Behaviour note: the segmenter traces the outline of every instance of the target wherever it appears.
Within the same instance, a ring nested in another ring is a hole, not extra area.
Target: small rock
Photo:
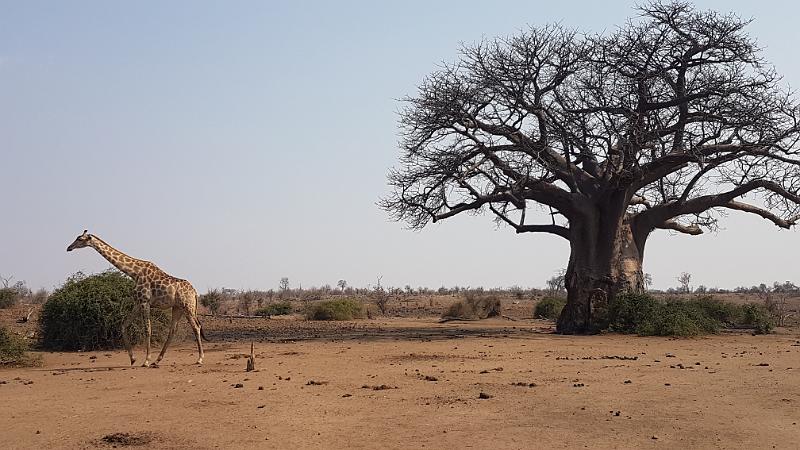
[[[480,392],[478,398],[481,399],[489,399],[493,397],[493,395],[484,392]]]
[[[633,382],[630,380],[626,380],[625,379],[624,384],[630,384]]]
[[[343,398],[347,398],[352,396],[352,394],[346,393],[347,394],[343,394],[342,397]]]
[[[235,388],[242,388],[245,386],[241,383],[237,383],[232,385]]]

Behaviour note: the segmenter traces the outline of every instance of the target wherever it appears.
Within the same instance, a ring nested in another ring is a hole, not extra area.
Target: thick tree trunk
[[[621,217],[623,212],[615,219],[612,209],[605,209],[605,218],[599,214],[571,227],[571,254],[565,278],[565,282],[568,293],[567,303],[557,323],[557,331],[566,334],[589,333],[596,331],[604,326],[609,305],[616,295],[623,292],[644,292],[644,278],[642,270],[642,260],[646,235],[637,235],[629,222]]]

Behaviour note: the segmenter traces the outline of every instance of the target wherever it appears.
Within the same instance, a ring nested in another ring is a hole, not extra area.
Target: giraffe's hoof
[[[148,367],[152,364],[148,361],[145,361],[142,365],[142,367]]]
[[[196,363],[198,365],[202,365],[203,363],[203,359],[199,359]]]

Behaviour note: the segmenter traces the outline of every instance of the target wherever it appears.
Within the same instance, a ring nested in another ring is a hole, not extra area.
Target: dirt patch
[[[107,446],[118,447],[137,446],[141,446],[149,444],[154,441],[153,435],[149,433],[134,433],[118,432],[114,433],[108,434],[99,439],[98,442]]]
[[[472,355],[437,354],[413,353],[396,356],[389,356],[380,358],[381,361],[388,362],[410,362],[433,361],[458,360],[477,359],[481,359],[480,357]]]

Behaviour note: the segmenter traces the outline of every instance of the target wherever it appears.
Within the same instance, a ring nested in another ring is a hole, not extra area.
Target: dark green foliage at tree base
[[[559,297],[543,297],[536,305],[534,309],[534,317],[553,320],[557,320],[566,304],[566,299]]]
[[[650,296],[641,294],[622,294],[613,301],[608,310],[608,324],[605,328],[612,332],[633,333],[643,336],[691,336],[717,333],[725,327],[742,328],[752,328],[757,333],[769,333],[774,326],[766,308],[756,304],[738,305],[724,302],[708,297],[700,297],[685,300],[677,299],[668,299],[662,302]]]
[[[43,348],[54,350],[90,350],[119,348],[123,347],[122,330],[122,323],[134,306],[134,282],[120,272],[113,270],[90,276],[79,273],[72,276],[50,296],[44,305],[40,316],[41,344]],[[167,334],[170,320],[167,312],[151,308],[152,340],[156,342]],[[138,314],[129,331],[133,345],[141,342],[145,335],[145,328],[142,314]]]

